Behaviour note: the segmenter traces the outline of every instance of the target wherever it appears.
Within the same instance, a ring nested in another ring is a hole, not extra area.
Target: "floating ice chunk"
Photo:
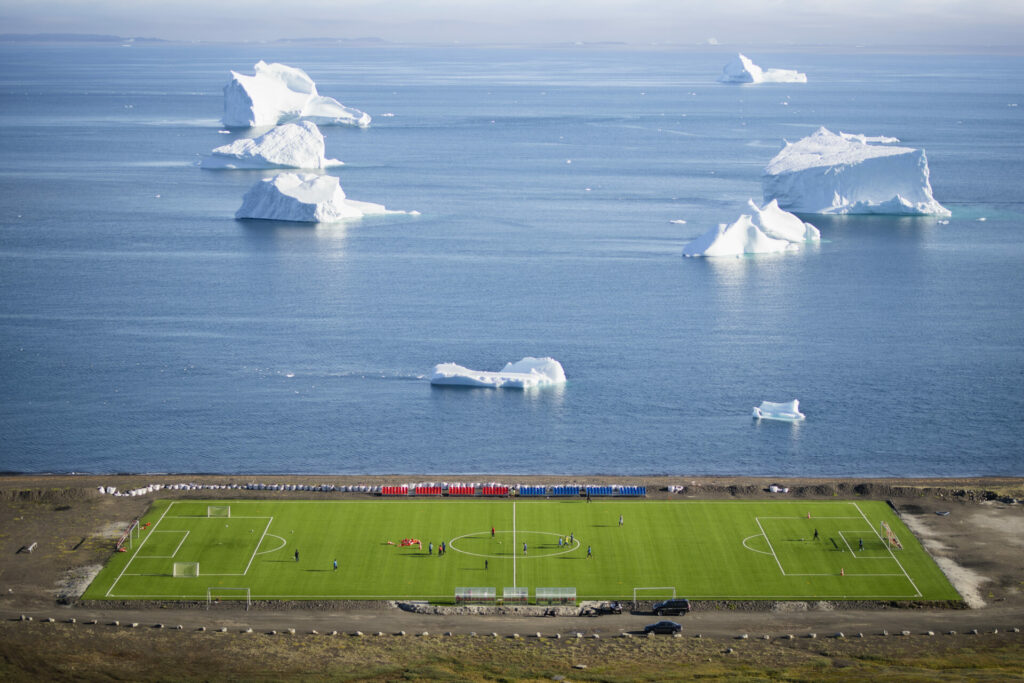
[[[807,83],[807,75],[794,70],[778,69],[762,69],[743,54],[737,54],[736,58],[724,67],[718,82],[730,83]]]
[[[762,401],[761,405],[753,408],[752,418],[761,419],[787,421],[800,421],[805,419],[805,415],[799,412],[799,400],[791,400],[793,401],[777,403],[766,401]]]
[[[338,222],[361,218],[365,215],[406,213],[401,211],[389,211],[383,205],[347,199],[338,179],[334,176],[310,174],[284,173],[259,181],[244,196],[242,205],[236,213],[235,218],[252,218],[272,220],[310,222]]]
[[[764,201],[776,199],[780,207],[797,213],[842,214],[951,215],[933,197],[925,150],[871,143],[894,138],[877,138],[833,133],[823,127],[813,134],[794,143],[788,143],[768,164],[762,178]]]
[[[786,240],[770,237],[757,226],[749,215],[743,214],[731,225],[720,224],[686,245],[683,254],[687,257],[703,256],[707,257],[724,256],[739,256],[745,254],[777,253],[797,249],[796,245]]]
[[[566,377],[560,362],[548,357],[542,358],[526,357],[515,363],[510,362],[499,372],[493,372],[472,370],[453,363],[444,363],[436,365],[430,381],[434,385],[446,385],[478,387],[527,389],[566,383]]]
[[[326,158],[324,138],[315,124],[309,121],[281,125],[253,139],[240,139],[212,150],[211,156],[202,160],[200,164],[204,169],[249,169],[282,168],[319,169],[343,165],[342,161]]]
[[[764,233],[770,237],[794,243],[799,243],[809,241],[820,241],[820,231],[812,224],[803,222],[795,215],[779,208],[777,201],[773,199],[763,207],[758,207],[754,200],[748,200],[748,204],[754,212],[754,219]]]
[[[315,83],[305,72],[300,69],[277,63],[267,64],[261,60],[254,66],[255,74],[250,76],[231,71],[232,78],[224,88],[224,114],[223,121],[225,126],[256,126],[273,125],[304,118],[319,124],[352,125],[367,128],[371,120],[369,115],[359,110],[347,107],[332,98],[319,95]]]

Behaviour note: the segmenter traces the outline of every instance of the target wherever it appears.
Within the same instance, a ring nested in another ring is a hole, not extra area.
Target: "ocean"
[[[388,474],[919,476],[1024,475],[1024,106],[1024,59],[1017,57],[795,53],[749,54],[759,65],[806,71],[808,84],[721,85],[715,82],[732,51],[609,48],[495,49],[275,44],[0,45],[0,471]],[[786,139],[797,140],[818,129],[890,136],[927,151],[935,198],[953,212],[949,220],[873,216],[809,217],[824,239],[794,254],[709,260],[682,258],[682,246],[715,224],[734,221],[761,192],[760,173]],[[252,131],[219,132],[228,71],[250,72],[259,58],[303,68],[326,94],[374,116],[370,129],[324,127],[328,155],[347,164],[332,170],[349,197],[421,215],[387,215],[338,226],[233,219],[245,191],[273,171],[209,171],[195,165],[204,153]],[[535,391],[437,388],[428,383],[434,364],[450,361],[486,371],[526,356],[550,356],[562,362],[569,380],[563,388]],[[754,422],[753,405],[796,398],[808,418],[799,424]]]

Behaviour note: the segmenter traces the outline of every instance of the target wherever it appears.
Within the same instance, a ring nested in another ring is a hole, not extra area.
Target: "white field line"
[[[514,498],[513,501],[512,534],[513,532],[512,543],[513,573],[512,586],[517,586],[516,579],[516,557],[517,553],[516,532],[516,502]]]
[[[273,515],[268,520],[264,531],[255,547],[252,555],[245,569],[242,574],[243,576],[246,575],[259,549],[265,536],[266,536],[273,521]]]
[[[111,585],[106,594],[106,597],[110,597],[115,587],[140,551],[144,547],[145,543],[156,530],[160,523],[176,502],[172,501],[150,531],[148,535],[143,539],[121,572]]]
[[[149,533],[185,533],[179,542],[179,543],[170,556],[160,556],[138,555],[138,559],[173,559],[189,535],[190,531],[186,530],[161,530],[158,532],[155,529]]]
[[[860,513],[864,520],[879,539],[888,550],[889,554],[899,567],[914,589],[916,594],[915,597],[921,597],[922,594],[903,566],[885,541],[881,537],[856,502],[852,503]]]
[[[768,536],[765,532],[760,522],[760,517],[755,517],[755,521],[757,524],[768,545],[772,555],[776,561],[782,575],[785,576],[787,575],[780,562],[775,552],[770,540]]]

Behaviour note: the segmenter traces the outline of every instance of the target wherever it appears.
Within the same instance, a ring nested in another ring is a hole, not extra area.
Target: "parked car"
[[[669,634],[680,633],[682,628],[680,624],[676,622],[668,620],[664,620],[644,626],[644,633]]]
[[[688,599],[672,599],[656,603],[652,609],[653,613],[658,616],[675,615],[684,615],[690,612],[690,603]]]
[[[595,611],[599,614],[622,614],[622,609],[620,602],[606,602],[594,607]]]

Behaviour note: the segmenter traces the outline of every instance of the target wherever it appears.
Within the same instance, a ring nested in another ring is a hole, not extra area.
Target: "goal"
[[[231,514],[231,510],[230,506],[216,506],[210,505],[207,510],[207,517],[211,517],[230,518]]]
[[[641,591],[645,591],[650,592],[657,591],[659,595],[653,596],[648,596],[648,599],[666,599],[668,592],[672,593],[668,599],[676,599],[676,591],[675,587],[634,587],[633,592],[633,602],[634,608],[638,603]]]
[[[126,531],[121,536],[116,545],[116,550],[120,552],[124,551],[125,544],[127,543],[129,549],[132,549],[134,541],[138,540],[140,536],[140,528],[139,519],[135,519],[131,523]]]
[[[898,538],[885,521],[880,521],[880,535],[885,541],[890,549],[891,548],[902,549],[902,544]]]
[[[206,606],[207,610],[215,602],[219,603],[222,600],[226,601],[230,600],[235,601],[245,601],[245,609],[248,611],[251,605],[251,592],[249,587],[217,587],[207,587],[207,594]]]
[[[199,562],[173,562],[173,577],[178,578],[193,578],[199,576]]]

